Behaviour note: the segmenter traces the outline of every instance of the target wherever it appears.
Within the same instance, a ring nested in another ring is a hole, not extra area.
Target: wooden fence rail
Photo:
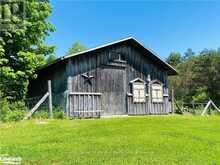
[[[76,92],[72,92],[69,94],[70,100],[70,116],[85,117],[100,117],[101,114],[103,110],[102,109],[102,103],[101,98],[102,94],[100,93],[86,93]]]

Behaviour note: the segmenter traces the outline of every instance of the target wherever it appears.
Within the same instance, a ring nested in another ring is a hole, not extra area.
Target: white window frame
[[[155,103],[163,103],[163,84],[157,80],[153,81],[152,80],[151,88],[151,92],[152,102]]]
[[[145,81],[141,80],[143,79],[137,78],[129,82],[132,83],[132,87],[133,101],[135,103],[145,103],[146,101],[146,85]]]

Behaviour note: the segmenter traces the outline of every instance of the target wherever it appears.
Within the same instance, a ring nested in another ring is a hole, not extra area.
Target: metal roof
[[[109,43],[93,48],[77,53],[76,53],[61,57],[52,62],[53,63],[47,64],[38,69],[40,70],[45,69],[50,66],[54,64],[59,63],[61,61],[84,54],[92,52],[98,50],[121,43],[126,42],[130,42],[141,48],[141,49],[145,51],[149,52],[151,53],[147,55],[151,56],[149,57],[156,60],[165,67],[168,72],[168,75],[174,75],[178,74],[176,70],[170,65],[166,62],[161,59],[158,54],[157,54],[152,50],[151,49],[146,47],[143,45],[137,40],[133,37],[130,37],[126,38]]]

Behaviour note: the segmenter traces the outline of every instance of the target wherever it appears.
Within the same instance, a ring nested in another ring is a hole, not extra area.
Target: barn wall
[[[102,107],[104,110],[106,115],[114,113],[115,114],[127,114],[127,113],[135,115],[136,114],[166,114],[170,111],[168,107],[168,96],[164,97],[164,104],[159,103],[155,104],[151,103],[151,102],[147,96],[146,100],[147,100],[145,104],[134,104],[132,100],[132,96],[127,97],[127,93],[130,93],[131,86],[130,86],[129,82],[134,79],[138,77],[146,81],[149,74],[152,80],[156,79],[160,81],[164,84],[164,94],[168,94],[167,83],[167,73],[157,66],[155,65],[145,56],[140,52],[131,46],[121,45],[121,46],[109,48],[99,52],[79,56],[69,60],[67,68],[67,75],[72,77],[72,92],[98,92],[102,93]],[[115,59],[117,55],[111,52],[117,52],[122,53],[127,63],[114,63],[113,59]],[[91,79],[92,85],[86,82],[85,78],[82,77],[82,74],[87,74],[95,77]],[[119,108],[114,107],[110,108],[109,102],[114,102]],[[121,101],[119,97],[123,98]],[[115,81],[110,81],[113,79]]]
[[[167,72],[162,70],[159,66],[157,66],[150,61],[148,60],[147,55],[145,56],[143,55],[132,47],[130,46],[120,46],[116,47],[109,49],[107,49],[104,51],[79,56],[69,60],[67,67],[67,76],[71,76],[74,80],[74,84],[73,89],[76,91],[97,91],[99,86],[98,81],[95,86],[93,86],[90,88],[84,84],[81,74],[89,72],[89,74],[94,75],[92,74],[97,74],[95,78],[95,83],[100,78],[100,70],[103,66],[112,62],[115,57],[115,55],[110,53],[113,52],[119,52],[124,54],[129,67],[126,70],[126,81],[128,82],[133,79],[138,77],[146,81],[147,81],[147,76],[150,75],[152,80],[157,79],[161,81],[164,85],[165,88],[167,88]]]

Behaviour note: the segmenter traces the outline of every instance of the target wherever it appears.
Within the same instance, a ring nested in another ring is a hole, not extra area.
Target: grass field
[[[107,119],[68,120],[51,120],[46,123],[41,123],[35,120],[16,123],[4,124],[0,124],[0,155],[14,156],[18,156],[22,158],[22,164],[31,164],[44,165],[51,164],[55,165],[76,164],[92,164],[97,165],[110,164],[114,165],[125,164],[135,165],[133,164],[156,164],[161,165],[165,164],[169,165],[173,164],[192,165],[216,165],[220,164],[220,117],[204,117],[182,116],[149,116],[147,117],[134,117]]]

